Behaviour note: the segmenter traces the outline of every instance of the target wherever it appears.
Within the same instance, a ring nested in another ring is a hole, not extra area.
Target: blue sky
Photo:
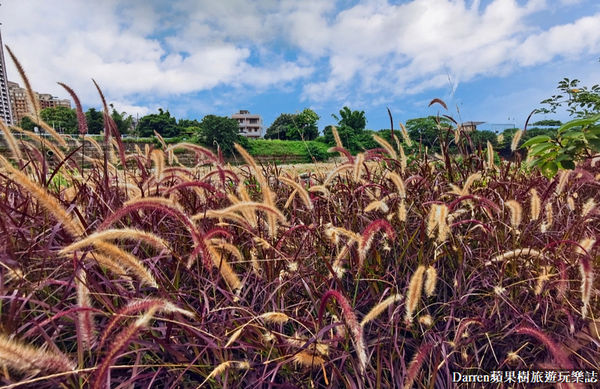
[[[378,0],[350,1],[228,0],[122,1],[106,0],[95,2],[68,0],[53,2],[38,0],[4,0],[0,9],[3,41],[18,55],[36,90],[67,98],[67,94],[55,83],[62,80],[76,90],[85,106],[100,106],[90,78],[97,80],[108,99],[119,109],[135,115],[156,112],[158,107],[168,108],[177,118],[202,118],[207,113],[228,116],[242,108],[262,115],[266,127],[282,112],[295,113],[309,106],[321,116],[320,128],[335,123],[331,116],[344,106],[365,111],[370,129],[390,128],[386,108],[391,108],[397,128],[399,121],[441,112],[439,106],[428,108],[429,100],[438,97],[448,102],[449,114],[463,121],[473,120],[491,123],[512,123],[521,128],[529,112],[555,92],[557,82],[564,77],[580,79],[585,86],[600,83],[600,0]],[[9,79],[19,81],[13,65],[7,62]]]

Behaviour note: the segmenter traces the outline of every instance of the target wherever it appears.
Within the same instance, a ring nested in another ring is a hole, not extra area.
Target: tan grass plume
[[[382,138],[377,135],[373,135],[373,139],[386,150],[386,151],[390,156],[392,158],[395,160],[397,159],[397,154],[395,150],[393,148],[386,140]]]
[[[439,242],[443,242],[447,239],[450,232],[450,228],[447,223],[447,219],[449,211],[448,207],[444,204],[432,204],[432,206],[428,217],[427,232],[428,237],[433,238],[434,236],[434,232],[437,228],[437,233],[436,240]]]
[[[32,346],[10,338],[4,334],[0,334],[0,362],[4,365],[16,371],[29,374],[37,374],[38,372],[51,373],[57,373],[66,372],[74,370],[76,366],[74,362],[69,359],[65,355]]]
[[[3,133],[7,144],[13,155],[16,160],[22,160],[22,154],[20,149],[17,143],[16,139],[9,128],[4,122],[3,120],[0,120],[0,129]]]
[[[563,191],[567,183],[568,179],[570,175],[570,171],[568,170],[562,170],[559,174],[558,184],[557,185],[555,191],[556,195],[560,195]]]
[[[224,253],[216,248],[210,241],[205,241],[206,247],[210,254],[213,259],[214,266],[219,270],[222,276],[232,291],[237,291],[242,287],[242,283],[237,275],[229,264],[224,257]]]
[[[90,350],[94,341],[94,325],[92,312],[88,311],[79,311],[77,314],[78,318],[77,323],[77,329],[80,334],[84,349]],[[80,269],[75,277],[75,281],[77,296],[77,305],[81,308],[91,308],[90,293],[87,284],[87,276],[85,270]]]
[[[311,210],[313,209],[313,205],[311,201],[308,193],[304,187],[295,181],[283,176],[279,176],[279,180],[294,188],[295,190],[289,198],[293,198],[294,193],[297,193],[305,204],[308,209]]]
[[[596,204],[594,198],[589,198],[584,204],[581,211],[581,218],[585,218],[593,211],[596,206]]]
[[[353,178],[355,182],[359,182],[360,178],[361,178],[363,165],[364,161],[364,154],[362,153],[358,153],[355,158],[353,169]]]
[[[34,113],[36,118],[39,118],[39,114],[41,110],[39,100],[38,100],[27,76],[21,64],[18,60],[15,55],[9,47],[5,46],[23,82],[27,93],[28,101],[30,105],[29,109],[32,109]]]
[[[405,320],[410,324],[413,319],[413,315],[416,309],[421,298],[421,294],[423,283],[423,277],[426,269],[424,265],[420,265],[411,277],[408,288],[408,291],[406,301],[406,309]]]
[[[521,257],[544,258],[543,253],[535,249],[531,248],[523,248],[519,249],[508,251],[502,254],[498,255],[485,263],[486,267],[493,263],[510,259]]]
[[[545,207],[545,220],[543,224],[542,222],[541,228],[541,232],[547,232],[549,228],[553,225],[553,210],[552,203],[548,202]]]
[[[83,235],[84,229],[79,220],[72,218],[63,207],[56,198],[53,197],[43,188],[29,179],[24,173],[12,167],[12,165],[4,157],[0,156],[0,164],[3,165],[6,170],[14,181],[29,192],[38,202],[38,203],[57,219],[71,235],[75,237]]]
[[[401,300],[402,296],[399,294],[394,294],[382,301],[371,309],[363,319],[360,324],[361,327],[364,327],[368,323],[376,318],[388,307],[392,304],[396,302]]]
[[[510,211],[511,223],[512,227],[516,230],[518,230],[519,225],[521,224],[522,218],[522,208],[520,204],[515,200],[510,200],[505,203],[507,207],[508,207]]]
[[[340,172],[347,170],[353,169],[354,167],[353,165],[349,163],[345,163],[345,164],[339,166],[335,168],[329,173],[324,181],[323,186],[327,186]]]
[[[398,147],[400,154],[400,160],[401,172],[404,174],[407,168],[407,163],[408,163],[406,155],[403,147],[399,143]]]
[[[124,239],[144,242],[159,250],[166,249],[170,246],[168,244],[165,240],[154,234],[146,231],[130,228],[122,228],[120,229],[109,229],[93,233],[85,238],[71,244],[63,249],[64,252],[70,252],[78,250],[90,245],[93,246],[93,243],[97,240],[103,240],[101,241]]]
[[[523,131],[519,129],[513,136],[511,144],[511,151],[513,151],[513,152],[517,150],[519,142],[520,142],[523,132]]]
[[[401,131],[402,136],[404,141],[408,147],[411,147],[412,145],[412,141],[405,127],[402,123],[399,123]]]
[[[551,267],[552,266],[544,265],[546,266],[541,266],[541,273],[537,278],[536,286],[534,290],[534,295],[539,296],[541,293],[544,285],[546,281],[548,281],[553,274],[550,273]]]
[[[250,154],[242,147],[238,144],[233,144],[238,153],[242,156],[249,166],[251,166],[254,171],[255,176],[260,185],[263,196],[263,203],[273,209],[277,209],[275,203],[275,197],[269,186],[269,184],[262,172]],[[272,238],[275,236],[278,228],[277,220],[273,214],[267,214],[267,220],[269,228],[269,234]]]
[[[532,220],[538,220],[539,218],[540,213],[541,209],[541,201],[539,196],[535,188],[532,188],[530,191],[531,196],[530,199],[530,216]]]
[[[342,148],[343,148],[343,144],[340,137],[338,132],[335,126],[332,126],[331,128],[332,134],[333,136],[337,147]]]
[[[93,245],[99,252],[118,264],[137,276],[141,281],[153,287],[158,288],[158,284],[150,272],[138,258],[115,245],[97,238],[89,241],[89,244]],[[71,246],[67,246],[59,252],[61,255],[65,255],[71,252],[78,250],[77,248],[73,249]]]
[[[427,297],[431,297],[435,292],[435,290],[437,282],[437,271],[435,267],[431,266],[429,266],[426,271],[425,274],[424,291]]]
[[[492,170],[495,169],[494,156],[495,156],[492,144],[490,143],[492,142],[487,141],[487,168]]]

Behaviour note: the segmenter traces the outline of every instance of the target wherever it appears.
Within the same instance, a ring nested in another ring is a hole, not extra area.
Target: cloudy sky
[[[335,121],[330,117],[344,105],[366,112],[368,129],[389,128],[386,106],[392,110],[396,122],[439,112],[439,106],[427,108],[429,100],[438,97],[448,102],[449,114],[460,119],[522,125],[528,113],[555,92],[557,82],[564,77],[581,79],[585,86],[600,82],[600,0],[367,0],[361,1],[277,0],[173,0],[86,1],[4,0],[0,9],[3,43],[12,48],[27,72],[35,89],[62,97],[68,96],[55,82],[62,81],[74,88],[86,106],[101,106],[90,79],[98,81],[109,101],[121,110],[142,115],[165,107],[178,118],[201,118],[207,114],[229,115],[243,108],[262,115],[267,127],[281,112],[298,112],[309,106],[321,116],[320,128]],[[7,59],[8,78],[20,82],[13,64]]]

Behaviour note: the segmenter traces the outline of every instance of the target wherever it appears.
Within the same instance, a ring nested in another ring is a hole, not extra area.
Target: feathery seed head
[[[408,289],[406,304],[406,310],[405,319],[409,325],[412,322],[414,313],[416,309],[421,298],[421,293],[423,282],[423,276],[426,269],[424,265],[420,265],[411,277],[409,284]]]
[[[284,324],[289,320],[289,316],[284,313],[280,312],[268,312],[261,314],[259,317],[263,319],[267,322],[278,324]]]
[[[517,131],[513,136],[513,138],[511,144],[511,151],[516,151],[518,147],[518,145],[522,136],[523,132],[522,130],[517,130]]]
[[[319,367],[324,364],[325,360],[319,356],[309,352],[304,350],[294,355],[293,360],[296,364],[303,366],[315,368],[313,367]]]
[[[420,324],[421,324],[427,327],[431,327],[433,324],[433,320],[431,316],[432,315],[422,315],[424,316],[420,316],[418,320]]]
[[[521,257],[543,258],[544,257],[543,253],[535,249],[531,248],[522,248],[519,249],[508,251],[502,254],[498,255],[489,261],[486,262],[485,265],[488,266],[496,262],[503,261],[509,259]]]
[[[510,200],[506,202],[506,206],[509,208],[510,212],[511,220],[511,224],[514,229],[517,230],[522,220],[522,208],[520,204],[515,200]]]
[[[596,206],[596,204],[594,198],[592,197],[587,200],[584,204],[581,211],[581,218],[585,218],[593,211]]]
[[[369,322],[373,320],[379,316],[386,308],[395,302],[399,301],[403,297],[398,294],[394,294],[373,307],[363,319],[360,324],[362,328]]]
[[[424,285],[424,290],[427,297],[431,297],[434,294],[437,281],[437,271],[434,266],[429,266],[426,271],[426,277]]]
[[[574,200],[572,196],[568,196],[567,199],[567,204],[568,208],[570,211],[574,211],[575,209],[575,204]]]
[[[532,220],[536,220],[539,218],[541,206],[541,201],[539,196],[535,188],[532,188],[530,191],[531,196],[530,201],[530,216]]]
[[[555,190],[556,195],[560,195],[563,191],[567,183],[568,177],[569,179],[570,171],[568,170],[563,170],[559,173],[558,184]]]
[[[39,372],[52,373],[60,373],[74,370],[76,365],[64,355],[42,349],[14,340],[3,334],[0,334],[0,362],[8,367],[17,371],[30,374]]]
[[[412,141],[405,127],[402,123],[399,123],[401,129],[401,133],[404,141],[408,147],[411,147],[412,145]]]
[[[542,225],[541,226],[541,232],[547,232],[550,227],[552,226],[553,222],[553,210],[552,203],[548,202],[545,207],[545,219],[546,219]]]

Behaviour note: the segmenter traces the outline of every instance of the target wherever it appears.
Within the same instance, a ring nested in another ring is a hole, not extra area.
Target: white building
[[[263,125],[261,116],[257,114],[252,114],[247,110],[240,110],[239,113],[234,114],[230,117],[238,121],[240,134],[249,138],[261,138],[262,136]]]

